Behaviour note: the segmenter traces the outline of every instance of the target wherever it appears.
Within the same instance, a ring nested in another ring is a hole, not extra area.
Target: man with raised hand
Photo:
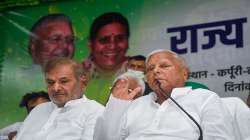
[[[158,50],[149,54],[146,61],[146,77],[149,85],[153,91],[149,95],[143,96],[134,100],[134,97],[140,92],[141,88],[139,87],[129,92],[128,87],[128,80],[119,80],[113,87],[111,93],[112,93],[103,115],[98,120],[96,131],[94,137],[95,140],[165,140],[193,140],[197,139],[202,140],[231,140],[235,139],[232,124],[232,119],[229,113],[223,104],[219,96],[214,92],[204,89],[196,89],[194,90],[190,87],[184,87],[184,84],[188,77],[188,69],[184,61],[176,53],[166,50]],[[106,128],[101,130],[100,128]]]

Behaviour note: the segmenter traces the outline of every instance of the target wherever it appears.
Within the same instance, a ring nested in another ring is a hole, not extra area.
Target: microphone
[[[165,98],[170,98],[172,102],[174,102],[187,116],[195,123],[199,130],[200,134],[200,135],[198,139],[199,140],[203,140],[203,134],[202,130],[200,126],[192,116],[179,104],[170,96],[167,94],[166,93],[165,95],[165,91],[162,89],[161,84],[157,79],[157,84],[159,88],[161,91],[162,92],[164,93],[163,96],[164,94]]]

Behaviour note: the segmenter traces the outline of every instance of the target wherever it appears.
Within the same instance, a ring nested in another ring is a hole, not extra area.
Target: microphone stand
[[[165,94],[163,94],[166,98],[170,98],[172,102],[173,101],[187,116],[196,124],[197,128],[198,127],[200,134],[199,138],[197,139],[199,140],[203,140],[203,134],[202,130],[200,126],[192,116],[180,105],[170,96],[167,94],[166,95],[165,92],[161,87],[161,85],[159,81],[157,81],[158,86],[161,91],[162,92]]]

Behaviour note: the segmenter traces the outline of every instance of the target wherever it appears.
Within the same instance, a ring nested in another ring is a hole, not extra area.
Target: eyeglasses
[[[53,36],[52,36],[46,39],[40,39],[42,42],[50,44],[54,44],[65,43],[69,45],[74,44],[79,40],[77,37],[73,36],[68,36],[64,37],[57,35]]]

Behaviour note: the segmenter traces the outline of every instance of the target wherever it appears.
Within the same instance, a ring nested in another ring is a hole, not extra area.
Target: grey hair
[[[87,79],[89,79],[87,71],[85,70],[81,64],[74,60],[69,58],[63,57],[55,57],[53,58],[48,60],[43,66],[43,71],[45,75],[47,73],[59,66],[67,65],[71,66],[72,69],[77,80],[78,79],[82,76],[86,76]]]
[[[134,73],[126,72],[124,73],[120,75],[116,78],[115,79],[113,83],[113,86],[118,80],[123,79],[128,80],[128,78],[132,78],[132,79],[136,80],[136,81],[140,86],[142,90],[141,91],[142,96],[145,90],[145,84],[144,80],[140,77],[137,77],[139,76]]]

